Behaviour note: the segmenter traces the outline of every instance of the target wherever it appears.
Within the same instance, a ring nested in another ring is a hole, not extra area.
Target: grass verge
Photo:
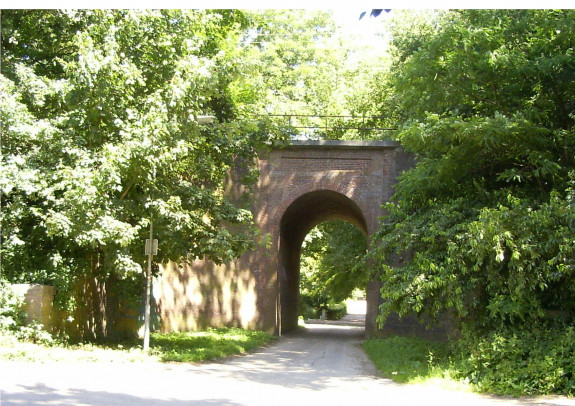
[[[204,331],[164,334],[152,334],[150,343],[151,353],[157,356],[164,362],[200,362],[234,355],[243,354],[266,345],[276,338],[272,335],[264,332],[239,329],[235,328],[222,328],[218,329],[208,329]]]
[[[206,329],[199,332],[189,332],[165,334],[152,333],[150,343],[150,352],[146,353],[142,351],[141,341],[132,341],[119,344],[68,344],[56,341],[51,344],[37,344],[19,341],[10,336],[0,335],[0,359],[13,361],[44,362],[55,361],[64,362],[201,362],[229,356],[243,354],[266,345],[276,339],[273,335],[263,332],[246,330],[235,328]]]
[[[412,383],[433,385],[448,389],[457,390],[472,391],[470,383],[454,379],[455,372],[451,367],[448,344],[424,339],[398,336],[382,339],[370,339],[363,342],[363,346],[368,356],[376,366],[383,377],[388,378],[400,383]]]

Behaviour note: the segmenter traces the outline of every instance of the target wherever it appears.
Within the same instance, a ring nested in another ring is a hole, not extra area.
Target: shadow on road
[[[68,389],[65,391],[61,391],[43,384],[37,384],[32,386],[20,385],[24,392],[14,393],[8,394],[4,392],[0,394],[0,403],[3,406],[20,405],[86,405],[105,405],[109,406],[122,405],[156,406],[203,405],[236,406],[243,405],[243,403],[238,403],[229,399],[221,398],[205,399],[192,401],[188,400],[173,399],[167,396],[162,399],[136,396],[123,393],[117,393],[102,391],[93,391],[85,389]]]
[[[491,405],[554,406],[575,405],[574,400],[564,398],[512,399],[443,390],[439,387],[419,385],[403,385],[378,377],[377,371],[360,346],[364,336],[364,327],[355,325],[351,314],[348,320],[306,324],[304,328],[280,338],[276,343],[258,352],[216,362],[200,364],[157,364],[61,363],[37,364],[18,362],[0,362],[0,404],[4,406],[37,405],[87,405],[100,406],[129,405],[153,406],[214,405],[231,406],[306,405],[335,404],[382,404],[403,405],[424,404],[428,406],[480,406]]]
[[[284,335],[277,343],[262,351],[233,359],[225,360],[213,367],[237,380],[255,382],[268,385],[276,385],[285,388],[301,388],[313,390],[323,390],[333,386],[334,380],[341,381],[354,381],[359,378],[377,379],[377,372],[361,348],[361,342],[364,336],[364,328],[350,325],[328,323],[310,324],[294,332]],[[207,365],[201,370],[205,373],[211,373],[212,365]]]

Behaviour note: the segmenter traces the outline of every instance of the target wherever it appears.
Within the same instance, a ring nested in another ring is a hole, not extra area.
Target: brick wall
[[[293,143],[283,148],[273,149],[259,159],[260,178],[251,197],[251,209],[261,236],[268,244],[261,244],[232,263],[218,266],[208,261],[197,261],[187,264],[164,264],[158,299],[163,331],[189,330],[212,325],[233,325],[253,327],[281,334],[297,327],[297,305],[299,290],[299,253],[303,237],[316,225],[326,220],[341,219],[354,223],[368,238],[377,229],[382,204],[390,200],[399,172],[413,165],[413,159],[403,151],[397,142],[306,141]],[[377,307],[368,302],[367,329],[374,329]],[[368,301],[375,303],[376,295],[368,292]],[[232,193],[239,193],[241,188],[230,185]]]
[[[53,301],[55,293],[55,288],[52,286],[32,284],[13,284],[12,287],[17,294],[24,299],[24,309],[27,315],[27,322],[31,322],[34,321],[43,325],[45,330],[52,331],[54,324]]]

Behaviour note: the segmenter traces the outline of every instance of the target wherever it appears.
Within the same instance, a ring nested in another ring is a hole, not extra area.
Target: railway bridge
[[[269,331],[279,335],[297,328],[298,317],[299,277],[301,245],[307,233],[321,222],[336,219],[348,221],[360,229],[368,239],[376,231],[382,211],[381,206],[391,198],[398,175],[413,165],[413,158],[403,151],[399,143],[392,141],[293,141],[289,145],[272,149],[258,160],[260,175],[254,191],[249,197],[253,216],[261,238],[254,249],[228,264],[218,265],[209,261],[198,260],[185,264],[164,264],[161,280],[154,287],[162,331],[180,331],[201,329],[210,326],[234,326]],[[375,322],[380,301],[378,282],[374,281],[367,285],[366,335],[374,335],[377,331]],[[238,196],[244,195],[241,187],[232,183],[229,192]]]

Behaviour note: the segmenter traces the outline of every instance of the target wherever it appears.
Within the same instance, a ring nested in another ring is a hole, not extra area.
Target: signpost
[[[152,259],[153,255],[157,255],[158,247],[158,240],[153,238],[153,222],[150,218],[150,230],[149,239],[146,239],[145,248],[145,254],[148,255],[148,264],[146,274],[146,291],[144,323],[144,332],[143,351],[149,351],[150,329],[150,313],[151,285],[151,277]]]

